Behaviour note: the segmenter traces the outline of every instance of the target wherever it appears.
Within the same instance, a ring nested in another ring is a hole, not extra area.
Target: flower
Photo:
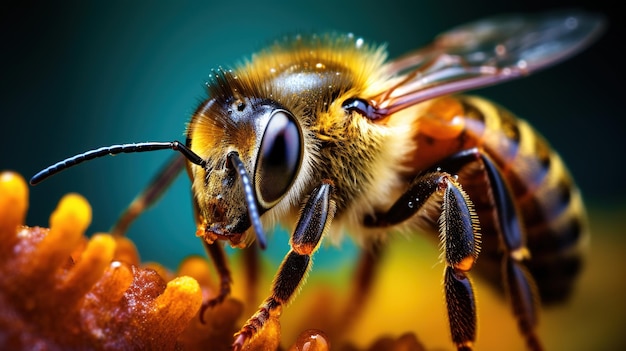
[[[137,267],[135,248],[125,239],[117,240],[108,234],[97,234],[88,239],[83,234],[91,219],[91,208],[84,198],[76,194],[67,194],[50,217],[50,229],[23,225],[28,203],[28,189],[24,179],[15,173],[3,172],[0,177],[0,274],[3,278],[0,282],[0,341],[5,349],[153,349],[174,349],[179,347],[179,337],[196,313],[202,301],[201,290],[197,280],[182,275],[166,283],[154,270]]]
[[[203,300],[216,295],[218,288],[211,278],[209,263],[204,258],[190,257],[181,263],[177,273],[173,273],[157,263],[141,263],[136,248],[130,239],[115,237],[108,234],[96,234],[87,239],[85,232],[91,220],[91,207],[83,197],[77,194],[69,194],[63,197],[50,217],[50,228],[24,226],[28,203],[28,186],[21,176],[13,172],[1,172],[0,177],[0,311],[0,348],[15,350],[43,349],[48,350],[136,350],[140,349],[177,350],[228,350],[233,341],[233,336],[253,306],[247,305],[240,299],[232,297],[206,312],[203,325],[198,315]],[[323,331],[316,329],[304,329],[287,350],[292,351],[330,351],[331,336]],[[281,341],[281,328],[277,318],[273,318],[245,348],[249,350],[277,350]],[[424,350],[414,334],[408,333],[396,338],[380,337],[366,349],[373,351],[382,350]],[[334,306],[326,294],[318,292],[311,301],[314,306],[332,310]],[[303,313],[302,320],[322,318],[323,314]],[[342,350],[357,350],[354,346],[342,343]]]

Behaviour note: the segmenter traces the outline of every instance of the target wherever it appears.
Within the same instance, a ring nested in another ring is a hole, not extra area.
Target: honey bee
[[[444,292],[452,341],[458,350],[473,350],[476,336],[476,303],[469,273],[476,263],[476,272],[503,285],[529,350],[543,349],[536,331],[538,309],[541,303],[563,301],[572,289],[582,261],[582,253],[588,237],[582,198],[560,157],[528,123],[494,103],[478,97],[453,94],[522,77],[567,58],[592,43],[605,26],[602,16],[578,11],[563,11],[550,13],[496,16],[460,26],[437,36],[431,44],[390,61],[383,46],[372,45],[350,34],[303,35],[282,39],[233,69],[215,69],[208,84],[208,97],[196,110],[186,128],[186,142],[150,142],[115,145],[88,151],[48,167],[30,179],[33,185],[60,171],[87,160],[107,155],[170,149],[180,152],[133,202],[112,231],[121,236],[136,217],[151,205],[185,167],[191,181],[197,231],[221,278],[220,295],[203,303],[202,311],[222,301],[230,292],[231,277],[222,241],[243,249],[256,241],[261,249],[267,245],[265,230],[280,222],[291,230],[290,249],[277,272],[269,295],[234,337],[233,350],[239,350],[258,334],[268,319],[294,298],[311,266],[311,258],[324,239],[335,239],[347,233],[364,246],[383,240],[396,231],[437,233],[444,265]],[[373,268],[355,278],[365,295]]]

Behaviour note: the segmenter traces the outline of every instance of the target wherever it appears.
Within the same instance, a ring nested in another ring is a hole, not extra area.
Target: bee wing
[[[394,85],[384,93],[372,98],[380,114],[390,114],[415,104],[435,97],[494,84],[519,77],[549,66],[566,58],[581,50],[592,42],[602,31],[605,22],[602,16],[578,11],[544,13],[537,15],[507,15],[488,18],[457,27],[441,34],[427,47],[410,53],[387,64],[388,74],[394,78]]]

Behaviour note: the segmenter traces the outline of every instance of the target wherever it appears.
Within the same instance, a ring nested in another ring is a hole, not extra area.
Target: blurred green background
[[[591,49],[562,64],[528,78],[475,91],[506,106],[520,116],[526,118],[552,142],[574,174],[593,213],[599,213],[603,232],[594,234],[594,241],[610,242],[624,223],[626,187],[622,185],[626,144],[624,121],[626,90],[623,58],[624,34],[624,12],[606,1],[525,1],[521,2],[452,0],[411,3],[391,0],[342,2],[329,0],[292,2],[244,0],[240,1],[168,2],[129,1],[63,2],[4,2],[0,7],[1,46],[0,113],[0,169],[13,169],[28,177],[58,160],[95,147],[125,142],[182,140],[186,122],[198,103],[205,98],[204,84],[212,68],[233,65],[278,36],[288,33],[333,31],[350,32],[376,43],[387,43],[391,58],[427,43],[435,35],[453,26],[485,16],[506,12],[537,11],[571,6],[604,13],[610,20],[607,32]],[[94,216],[89,233],[107,231],[125,206],[142,189],[172,152],[165,151],[104,158],[68,170],[31,189],[28,225],[45,225],[59,198],[68,191],[83,194],[93,206]],[[157,260],[173,268],[188,254],[204,254],[195,235],[188,180],[183,174],[159,203],[136,222],[129,232],[145,260]],[[608,245],[617,249],[616,260],[601,277],[613,282],[614,294],[625,292],[618,270],[626,260],[619,255],[626,247]],[[282,237],[269,243],[270,251],[285,252],[287,240]],[[624,322],[624,302],[618,302],[615,321]],[[625,346],[623,335],[613,341]],[[350,255],[335,255],[348,262]],[[333,256],[333,248],[320,254]]]

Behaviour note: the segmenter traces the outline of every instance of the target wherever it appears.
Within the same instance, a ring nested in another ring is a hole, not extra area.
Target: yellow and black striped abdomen
[[[587,229],[586,216],[580,193],[559,155],[550,147],[547,141],[525,121],[515,117],[508,111],[488,101],[473,97],[459,97],[468,117],[467,134],[477,139],[477,144],[496,164],[513,196],[531,257],[527,265],[536,281],[543,303],[562,301],[571,291],[582,264],[582,254],[587,241]],[[488,279],[500,276],[494,271],[500,269],[502,251],[499,246],[493,213],[493,205],[485,201],[481,202],[480,192],[485,192],[478,186],[465,186],[466,190],[474,200],[477,213],[481,219],[483,246],[477,269],[487,273]]]

